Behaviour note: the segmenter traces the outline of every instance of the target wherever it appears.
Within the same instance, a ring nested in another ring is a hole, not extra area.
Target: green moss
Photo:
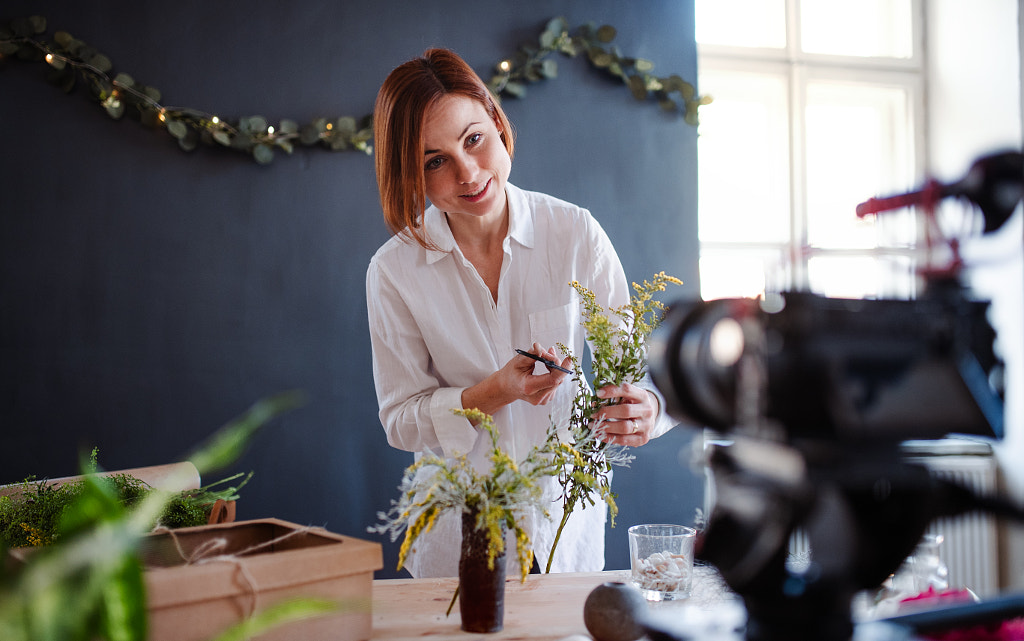
[[[20,484],[20,491],[7,496],[0,496],[0,547],[33,547],[53,544],[60,539],[62,517],[83,492],[84,481],[77,480],[51,485],[31,477]],[[156,524],[171,528],[187,527],[207,524],[212,506],[218,499],[237,500],[239,489],[251,478],[251,473],[238,485],[215,491],[210,488],[244,476],[239,474],[196,490],[187,490],[171,498]],[[110,491],[122,505],[129,509],[138,504],[153,489],[139,479],[127,474],[113,474],[97,479],[109,486]],[[94,450],[92,459],[91,472],[96,470]]]

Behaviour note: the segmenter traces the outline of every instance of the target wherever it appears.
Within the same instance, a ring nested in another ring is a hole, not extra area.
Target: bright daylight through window
[[[696,33],[699,49],[699,90],[714,100],[702,109],[699,131],[699,213],[701,294],[705,299],[746,296],[797,288],[839,298],[912,297],[915,292],[915,246],[919,233],[913,212],[905,210],[860,220],[854,212],[858,202],[911,189],[923,174],[923,65],[921,52],[922,14],[919,0],[867,0],[839,3],[829,0],[696,0]]]

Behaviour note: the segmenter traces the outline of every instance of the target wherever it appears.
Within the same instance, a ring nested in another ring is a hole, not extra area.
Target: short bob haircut
[[[514,135],[511,123],[482,80],[463,59],[450,50],[434,48],[426,50],[423,56],[401,64],[389,74],[378,93],[373,116],[375,167],[383,214],[391,234],[400,234],[428,249],[437,247],[424,234],[422,218],[427,201],[425,185],[423,123],[426,112],[443,97],[449,95],[464,96],[481,103],[494,122],[511,158],[514,151]]]

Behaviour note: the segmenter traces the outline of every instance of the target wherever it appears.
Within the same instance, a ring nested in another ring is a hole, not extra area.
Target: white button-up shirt
[[[515,356],[515,348],[530,350],[534,342],[548,348],[562,342],[582,361],[585,340],[579,296],[569,284],[576,279],[607,309],[628,304],[630,294],[622,266],[605,232],[587,210],[543,194],[524,191],[508,183],[509,225],[495,302],[487,286],[455,242],[443,212],[432,206],[424,213],[424,230],[438,249],[433,251],[395,235],[377,251],[368,268],[366,286],[375,382],[381,420],[391,446],[413,452],[430,452],[448,458],[465,453],[478,468],[486,469],[490,443],[466,418],[453,414],[452,408],[462,408],[461,393],[497,370]],[[530,449],[543,441],[552,422],[566,426],[576,386],[567,377],[549,404],[536,406],[519,400],[493,413],[501,447],[516,460],[524,459]],[[598,499],[596,506],[578,507],[560,536],[552,571],[598,571],[603,569],[606,505]],[[447,514],[431,531],[420,536],[406,565],[414,576],[457,576],[461,515]],[[544,568],[561,514],[560,486],[555,478],[545,479],[545,496],[551,498],[550,518],[532,514],[527,525],[540,566]],[[672,427],[663,413],[655,436]],[[516,560],[513,547],[507,547],[511,574]]]

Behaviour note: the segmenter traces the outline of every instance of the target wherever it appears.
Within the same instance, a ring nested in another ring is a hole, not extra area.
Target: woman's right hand
[[[476,385],[466,388],[462,393],[463,408],[476,408],[490,415],[502,407],[518,400],[522,400],[534,405],[545,405],[552,399],[557,389],[569,375],[562,371],[550,369],[540,374],[534,374],[539,362],[522,355],[516,354],[500,369]],[[534,343],[530,352],[570,369],[572,361],[570,357],[560,358],[553,348],[546,349],[538,343]]]
[[[500,371],[511,369],[512,382],[511,386],[518,391],[518,398],[526,401],[533,405],[545,405],[550,401],[558,387],[569,374],[555,369],[549,369],[543,374],[535,374],[539,362],[517,353]],[[530,352],[569,370],[571,366],[571,358],[567,356],[561,360],[553,347],[545,350],[539,343],[534,343]]]

